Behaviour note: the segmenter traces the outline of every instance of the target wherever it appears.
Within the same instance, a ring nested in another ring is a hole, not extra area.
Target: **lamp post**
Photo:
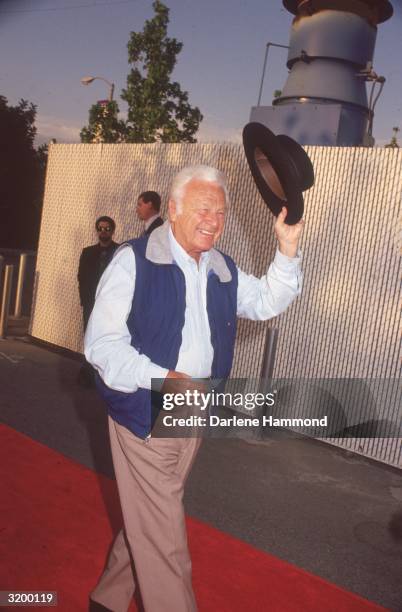
[[[108,101],[111,102],[113,101],[114,89],[115,85],[106,79],[102,77],[96,76],[88,76],[86,77],[82,77],[80,80],[82,85],[89,85],[96,79],[104,81],[109,87],[109,94]]]

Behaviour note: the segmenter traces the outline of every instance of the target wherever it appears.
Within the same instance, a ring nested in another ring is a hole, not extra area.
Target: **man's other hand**
[[[287,211],[286,207],[282,207],[282,209],[276,220],[274,228],[277,237],[279,249],[282,254],[291,258],[296,257],[300,238],[304,225],[304,220],[300,220],[296,225],[286,225],[285,220],[287,215]]]
[[[196,390],[200,392],[205,392],[208,390],[208,386],[206,382],[201,380],[194,380],[185,373],[169,370],[161,389],[161,393],[171,393],[175,394],[177,393],[184,394],[187,390],[192,391]]]

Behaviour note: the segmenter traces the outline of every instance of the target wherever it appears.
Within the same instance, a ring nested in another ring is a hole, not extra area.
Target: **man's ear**
[[[171,222],[175,222],[177,215],[177,206],[175,201],[171,199],[169,199],[168,204],[168,213],[169,221]]]

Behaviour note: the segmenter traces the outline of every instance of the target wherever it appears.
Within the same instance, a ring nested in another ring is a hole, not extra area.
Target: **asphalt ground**
[[[259,442],[230,439],[204,440],[186,487],[185,504],[187,513],[259,548],[394,611],[402,611],[402,472],[396,469],[314,440],[278,436]],[[112,477],[113,471],[106,426],[107,420],[104,405],[93,389],[84,389],[77,384],[80,361],[20,338],[0,341],[0,421],[92,469]]]

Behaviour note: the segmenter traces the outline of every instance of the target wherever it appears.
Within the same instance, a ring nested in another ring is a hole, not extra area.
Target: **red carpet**
[[[58,591],[58,612],[80,612],[87,610],[88,594],[100,574],[112,535],[120,526],[119,506],[114,482],[89,470],[8,427],[0,425],[0,472],[1,476],[0,535],[0,590]],[[194,585],[200,612],[241,612],[259,610],[278,612],[366,612],[384,609],[321,579],[254,548],[197,520],[188,519],[189,539],[193,562]]]

